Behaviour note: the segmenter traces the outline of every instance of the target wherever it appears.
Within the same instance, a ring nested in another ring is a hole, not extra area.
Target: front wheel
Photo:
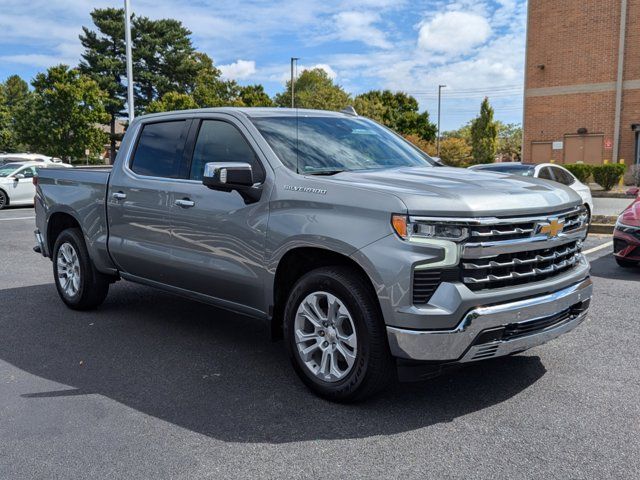
[[[334,401],[349,402],[362,400],[383,389],[393,377],[394,363],[389,351],[385,326],[374,295],[364,278],[353,270],[345,267],[323,267],[310,272],[298,280],[289,295],[284,314],[285,339],[290,358],[296,373],[309,388],[320,396]]]
[[[89,310],[97,307],[104,301],[109,289],[109,277],[96,270],[89,256],[82,233],[78,228],[69,228],[60,233],[55,243],[52,254],[54,279],[58,293],[65,304],[72,309],[81,310]]]
[[[8,197],[6,193],[4,191],[0,190],[0,210],[1,210],[8,205]]]

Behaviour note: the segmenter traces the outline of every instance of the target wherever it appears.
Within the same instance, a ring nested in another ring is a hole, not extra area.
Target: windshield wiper
[[[336,169],[332,170],[320,170],[308,172],[304,172],[305,174],[310,175],[317,175],[328,176],[333,175],[347,171],[349,171],[345,169]]]

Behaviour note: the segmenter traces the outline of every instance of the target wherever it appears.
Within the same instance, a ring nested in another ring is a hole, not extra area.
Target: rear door
[[[184,177],[182,158],[186,136],[191,120],[173,120],[168,121],[140,124],[137,139],[125,164],[117,166],[111,175],[107,197],[109,225],[109,251],[119,270],[133,276],[162,283],[170,283],[171,269],[171,250],[172,246],[170,213],[171,209],[170,193],[173,183]]]
[[[260,201],[248,204],[237,191],[223,191],[211,190],[202,184],[204,165],[209,162],[242,162],[251,164],[256,185],[264,183],[266,178],[266,162],[261,162],[257,146],[242,124],[232,117],[221,115],[208,117],[194,124],[190,138],[193,153],[190,157],[189,182],[174,183],[170,196],[174,248],[172,253],[176,272],[171,285],[212,297],[235,308],[259,310],[263,308],[264,248],[268,215],[268,190],[264,188]]]

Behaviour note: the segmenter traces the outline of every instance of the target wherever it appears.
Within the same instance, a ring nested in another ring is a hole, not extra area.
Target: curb
[[[589,228],[589,233],[604,234],[613,234],[613,232],[615,225],[611,224],[592,223]]]

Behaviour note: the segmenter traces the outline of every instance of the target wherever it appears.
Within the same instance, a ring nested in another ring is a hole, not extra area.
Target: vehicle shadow
[[[355,405],[338,405],[316,398],[298,380],[289,365],[281,342],[270,342],[267,326],[261,322],[143,287],[120,282],[114,286],[105,304],[95,312],[75,312],[67,309],[58,298],[53,284],[0,290],[0,304],[6,313],[0,319],[0,358],[27,372],[63,384],[58,391],[23,392],[22,397],[30,399],[91,394],[103,395],[136,410],[202,434],[226,441],[282,443],[316,439],[344,439],[393,434],[445,422],[507,400],[536,382],[547,372],[537,356],[516,356],[494,361],[486,361],[423,383],[394,385],[377,398]]]
[[[592,277],[598,277],[607,279],[631,281],[640,281],[640,265],[633,268],[625,268],[618,266],[612,253],[600,257],[594,260],[590,261]]]

